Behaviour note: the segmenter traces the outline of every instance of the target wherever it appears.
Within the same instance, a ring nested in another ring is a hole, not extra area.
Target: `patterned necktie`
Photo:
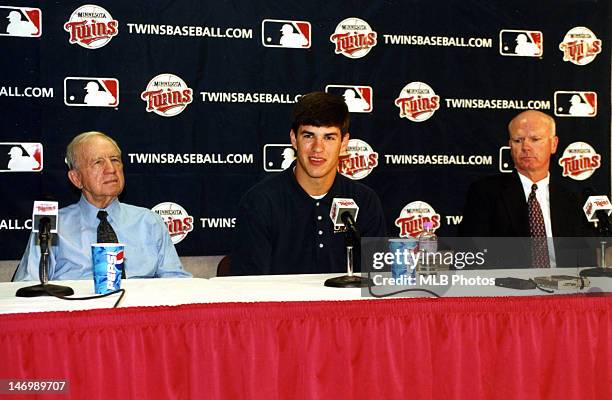
[[[542,211],[539,203],[536,197],[536,191],[538,188],[536,184],[533,184],[528,199],[529,222],[530,234],[532,238],[532,266],[535,268],[546,268],[550,267],[548,249],[546,231]]]
[[[107,219],[108,213],[102,210],[98,210],[97,217],[100,221],[97,230],[97,243],[119,243],[115,232],[111,225]],[[126,278],[125,271],[125,260],[124,262],[121,276],[124,280]]]
[[[97,213],[97,217],[100,221],[97,230],[97,243],[119,243],[115,232],[110,224],[107,219],[108,212],[101,210]]]

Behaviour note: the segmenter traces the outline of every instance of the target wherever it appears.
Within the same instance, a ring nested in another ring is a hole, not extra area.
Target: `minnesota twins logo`
[[[436,95],[432,88],[427,84],[420,82],[411,82],[404,87],[395,101],[395,105],[399,108],[399,116],[415,122],[421,122],[430,118],[440,106],[440,97]]]
[[[338,172],[347,177],[354,180],[362,179],[369,175],[378,164],[378,155],[367,142],[359,139],[350,139],[345,152],[340,154],[338,162]]]
[[[193,90],[180,78],[174,74],[165,73],[154,77],[148,84],[146,90],[141,93],[141,99],[147,103],[146,111],[155,113],[161,116],[170,117],[178,115],[192,102],[193,96]]]
[[[601,156],[595,152],[592,146],[584,142],[576,142],[569,145],[565,150],[562,156],[559,160],[559,165],[563,168],[562,175],[571,179],[580,181],[588,179],[601,165]]]
[[[563,40],[559,45],[559,49],[563,52],[563,61],[569,61],[574,64],[580,66],[588,64],[594,60],[597,55],[602,51],[602,41],[598,39],[592,31],[585,27],[575,27],[567,32]]]
[[[371,29],[368,23],[361,19],[352,17],[344,20],[337,25],[334,33],[330,36],[330,40],[335,46],[335,54],[341,54],[349,58],[357,59],[363,57],[368,54],[373,47],[377,44],[377,33]]]
[[[88,49],[95,49],[100,48],[108,44],[113,37],[117,35],[118,31],[118,21],[112,18],[109,12],[100,6],[94,5],[85,5],[76,9],[71,15],[69,21],[64,24],[64,30],[70,33],[69,44],[77,44]]]
[[[428,221],[432,223],[433,232],[440,227],[440,214],[436,213],[434,209],[428,203],[421,201],[415,201],[406,205],[402,210],[399,217],[396,219],[395,224],[400,230],[400,237],[415,237],[424,230],[423,224]]]

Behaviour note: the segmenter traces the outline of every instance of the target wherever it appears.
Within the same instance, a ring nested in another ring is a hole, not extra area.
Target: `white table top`
[[[339,274],[283,275],[224,277],[208,279],[128,279],[123,282],[126,293],[119,307],[174,305],[196,303],[282,301],[364,300],[373,298],[368,295],[368,289],[350,288],[331,288],[323,286],[324,281]],[[46,311],[63,311],[102,308],[110,308],[117,299],[117,295],[99,299],[83,301],[68,301],[51,297],[23,298],[16,297],[15,293],[19,288],[35,284],[38,282],[16,282],[14,283],[0,283],[0,314]],[[433,286],[428,288],[445,297],[474,296],[513,296],[548,295],[540,290],[517,290],[493,286],[453,284],[445,286]],[[446,271],[446,274],[459,274],[465,279],[505,277],[532,278],[536,276],[559,275],[578,275],[578,269],[518,269],[516,270]],[[582,290],[558,290],[553,294],[568,294],[584,292],[612,292],[612,278],[590,278],[591,286]],[[72,287],[76,294],[72,297],[93,295],[93,282],[88,280],[49,282]],[[372,291],[376,294],[388,294],[408,287],[375,287]],[[401,297],[416,297],[431,296],[422,292],[401,293]],[[453,278],[449,275],[449,282]]]

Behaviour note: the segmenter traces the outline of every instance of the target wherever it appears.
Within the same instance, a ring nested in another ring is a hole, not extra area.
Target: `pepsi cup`
[[[407,284],[414,284],[416,277],[416,269],[415,256],[418,249],[418,239],[410,237],[408,238],[395,238],[389,239],[389,251],[394,255],[393,262],[391,266],[392,277],[396,279],[404,278]]]
[[[103,294],[118,290],[121,285],[121,276],[124,266],[124,244],[110,243],[100,243],[92,245],[93,274],[95,293],[99,294]]]

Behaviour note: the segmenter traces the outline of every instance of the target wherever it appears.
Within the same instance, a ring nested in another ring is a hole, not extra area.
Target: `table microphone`
[[[608,217],[612,214],[612,204],[606,195],[596,195],[594,196],[589,196],[586,201],[583,207],[583,210],[588,221],[596,224],[598,230],[601,234],[609,232],[609,221]]]
[[[16,293],[16,297],[33,297],[50,295],[51,296],[69,296],[75,293],[70,287],[50,284],[48,284],[48,276],[49,248],[51,244],[52,234],[58,233],[58,202],[54,201],[34,201],[32,221],[32,231],[38,234],[41,255],[39,265],[39,274],[40,284],[21,288]]]
[[[358,206],[354,200],[350,198],[334,198],[332,201],[332,205],[330,211],[330,217],[334,225],[334,227],[339,228],[345,226],[344,220],[349,214],[354,223],[357,217],[359,210]]]
[[[353,234],[353,239],[358,240],[361,238],[356,225],[356,221],[359,210],[358,206],[354,200],[349,198],[334,198],[332,201],[332,205],[330,211],[330,216],[335,228],[345,228]]]
[[[609,217],[612,212],[612,205],[608,197],[604,195],[590,195],[587,199],[583,207],[583,210],[588,221],[594,223],[597,228],[598,234],[602,239],[600,242],[600,267],[591,268],[585,269],[580,272],[580,276],[591,277],[612,277],[612,268],[606,268],[605,253],[607,243],[605,239],[610,235],[609,222]]]
[[[360,235],[355,221],[356,221],[359,208],[355,201],[350,198],[333,198],[330,212],[330,216],[335,228],[346,228],[345,244],[347,253],[347,275],[328,279],[325,281],[324,285],[330,287],[363,287],[374,286],[372,280],[358,276],[353,275],[353,250],[355,242],[360,240]]]

